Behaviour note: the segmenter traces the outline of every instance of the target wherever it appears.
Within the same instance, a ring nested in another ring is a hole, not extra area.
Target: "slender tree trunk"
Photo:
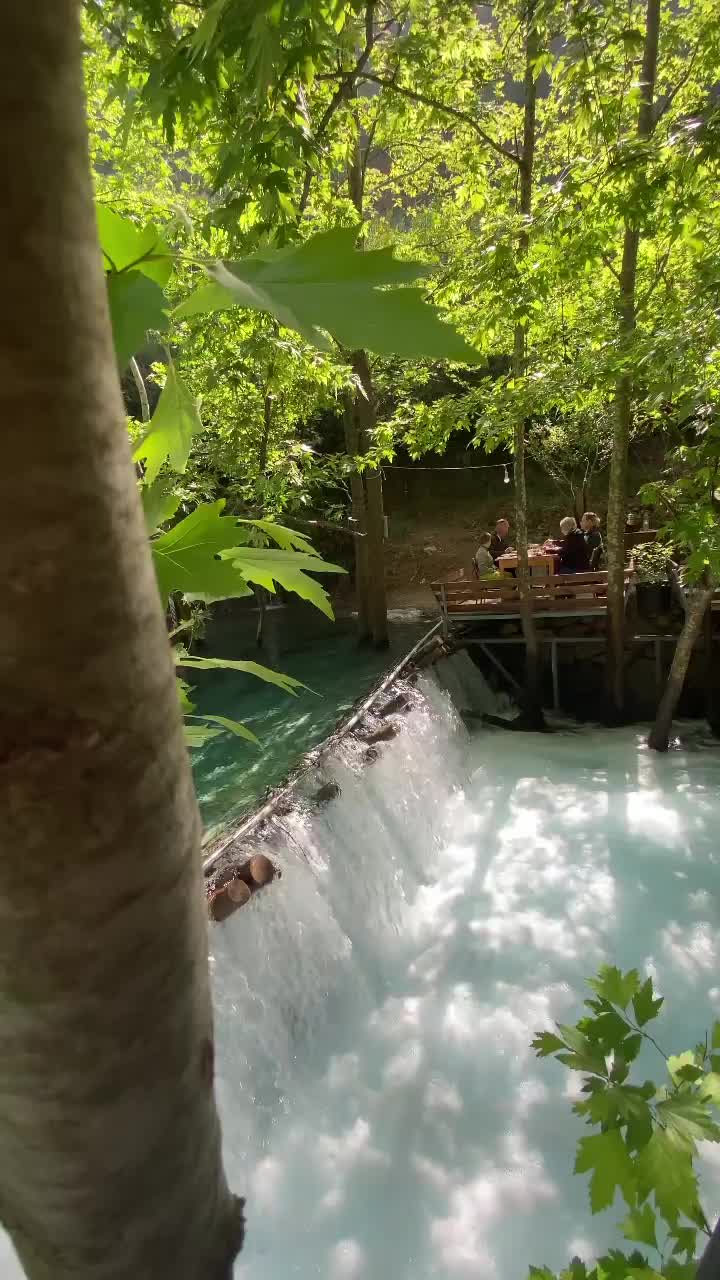
[[[6,462],[1,474],[3,623],[0,633],[0,831],[0,1214],[31,1280],[226,1280],[243,1233],[240,1206],[228,1193],[221,1164],[219,1127],[213,1094],[213,1037],[197,810],[182,732],[172,666],[130,459],[94,218],[83,104],[79,7],[75,0],[36,0],[6,7],[0,54],[0,158],[7,180],[0,208],[3,302],[0,312],[0,400]]]
[[[713,586],[702,586],[694,592],[686,612],[684,625],[676,646],[671,667],[664,692],[657,710],[655,722],[649,736],[648,745],[654,750],[662,752],[668,750],[669,736],[671,731],[673,716],[681,694],[694,647],[702,628],[703,623],[713,592]]]
[[[388,645],[387,607],[385,582],[384,519],[381,472],[377,469],[365,471],[360,478],[363,488],[366,529],[365,549],[366,573],[367,620],[373,643],[378,649]],[[366,452],[376,424],[376,399],[370,366],[366,351],[352,353],[351,364],[363,390],[355,392],[354,411],[360,453]],[[364,170],[359,144],[356,144],[348,169],[348,192],[362,223],[363,217],[364,185]],[[367,10],[372,22],[372,6]]]
[[[358,637],[361,642],[367,641],[372,636],[369,621],[368,586],[367,526],[365,503],[365,494],[363,478],[359,471],[353,470],[350,477],[352,509],[355,530],[360,536],[353,539],[355,550],[355,588],[358,623]],[[361,451],[354,409],[354,399],[348,392],[345,397],[343,420],[346,451],[349,457],[357,457]]]
[[[379,469],[367,469],[362,476],[365,496],[367,560],[367,587],[368,617],[373,644],[378,648],[386,647],[388,643],[387,609],[384,570],[384,524],[382,490],[382,478]],[[354,411],[362,454],[367,451],[369,440],[376,425],[376,401],[368,358],[364,351],[357,351],[351,357],[352,368],[366,394],[357,393],[354,402]]]
[[[629,218],[625,224],[618,304],[619,352],[625,363],[617,379],[615,397],[615,425],[610,470],[607,523],[608,591],[608,655],[607,670],[610,705],[616,718],[622,717],[624,710],[625,603],[624,582],[625,556],[624,536],[627,502],[627,474],[634,380],[631,362],[631,342],[636,323],[636,281],[640,230]],[[660,24],[661,0],[647,0],[645,38],[642,74],[643,94],[638,113],[637,136],[640,141],[649,139],[653,129],[653,114]]]
[[[515,508],[516,539],[518,556],[518,585],[522,626],[526,655],[525,702],[523,710],[531,728],[542,724],[539,660],[539,649],[532,605],[528,553],[526,472],[525,467],[525,421],[519,418],[515,423],[513,436],[514,452]],[[534,26],[534,6],[531,2],[527,11],[526,58],[524,85],[524,118],[522,160],[520,168],[520,212],[526,222],[518,244],[518,258],[522,260],[527,256],[530,240],[529,222],[532,212],[533,172],[535,148],[536,93],[534,65],[537,49],[537,42]],[[516,377],[521,378],[526,370],[526,321],[515,326],[513,369]]]

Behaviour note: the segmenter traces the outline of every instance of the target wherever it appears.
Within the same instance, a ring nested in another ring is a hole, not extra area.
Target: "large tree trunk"
[[[633,378],[629,349],[636,322],[636,283],[640,230],[629,218],[625,225],[618,303],[618,332],[620,353],[625,355],[625,363],[616,383],[615,406],[615,425],[610,470],[607,523],[608,589],[608,640],[607,671],[609,700],[615,718],[621,718],[624,712],[625,601],[624,582],[625,556],[624,534],[627,503],[628,448],[632,414]],[[638,111],[637,138],[647,140],[653,131],[653,115],[660,23],[661,0],[647,0],[645,38],[642,75],[643,95]]]
[[[213,1089],[213,1038],[198,819],[168,645],[134,481],[110,328],[94,217],[83,107],[79,7],[75,0],[36,0],[6,7],[0,54],[1,169],[7,178],[0,208],[3,296],[0,314],[0,401],[5,453],[1,482],[3,622],[0,632],[0,815],[3,855],[0,861],[0,1215],[32,1280],[227,1280],[243,1232],[240,1208],[225,1186]]]
[[[667,751],[674,712],[678,704],[695,644],[702,628],[703,623],[713,592],[713,586],[702,586],[693,593],[686,613],[684,625],[676,646],[671,667],[664,692],[657,710],[655,722],[649,736],[648,744],[652,749],[662,752]]]
[[[518,583],[521,619],[526,656],[525,701],[523,714],[531,728],[543,727],[541,700],[538,641],[532,606],[528,554],[526,475],[525,468],[525,421],[519,418],[515,423],[513,437],[514,453],[515,509],[516,540],[518,556]],[[524,123],[522,156],[520,168],[520,212],[525,220],[518,247],[518,259],[527,257],[530,240],[529,222],[532,212],[533,173],[535,148],[536,92],[534,64],[537,43],[534,27],[534,6],[531,2],[527,11],[526,58],[524,85]],[[513,370],[517,379],[522,378],[526,370],[526,322],[515,325]]]

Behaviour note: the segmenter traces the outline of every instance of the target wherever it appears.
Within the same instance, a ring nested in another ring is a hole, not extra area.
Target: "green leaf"
[[[681,1211],[692,1220],[698,1209],[698,1196],[697,1179],[693,1169],[692,1156],[688,1148],[677,1142],[671,1133],[657,1125],[650,1140],[637,1156],[636,1167],[643,1197],[653,1192],[658,1209],[667,1223],[673,1228],[677,1225],[678,1215]]]
[[[133,456],[136,461],[145,460],[145,482],[151,485],[167,460],[174,471],[181,472],[185,470],[193,436],[203,428],[196,400],[177,373],[174,363],[169,363],[166,381],[147,431],[135,449]]]
[[[634,1013],[638,1025],[642,1027],[657,1016],[664,1001],[663,997],[655,998],[652,979],[648,978],[637,993],[633,997],[632,1001]]]
[[[178,666],[200,669],[218,669],[222,668],[239,671],[256,677],[279,687],[285,692],[296,696],[297,689],[307,689],[307,686],[295,678],[251,661],[231,660],[216,658],[207,658],[180,654],[175,658]]]
[[[688,1050],[678,1055],[670,1055],[667,1060],[667,1069],[675,1084],[678,1080],[678,1072],[686,1065],[695,1066],[695,1057],[692,1051]]]
[[[141,484],[140,491],[147,531],[151,535],[164,523],[174,515],[181,501],[180,496],[171,490],[171,481],[166,477],[161,477],[152,484]]]
[[[704,1078],[700,1094],[709,1098],[713,1104],[720,1107],[720,1075],[716,1072],[709,1072]]]
[[[671,1233],[671,1237],[674,1241],[673,1253],[678,1254],[685,1253],[688,1261],[694,1259],[697,1241],[697,1230],[693,1227],[677,1227]]]
[[[155,226],[149,225],[142,228],[128,219],[122,217],[107,206],[101,205],[96,208],[99,238],[106,269],[114,273],[124,272],[132,267],[154,281],[162,290],[167,284],[172,271],[173,261],[169,248]]]
[[[366,348],[379,354],[416,358],[447,359],[477,363],[479,354],[441,319],[436,309],[425,302],[420,290],[386,288],[416,279],[427,271],[419,264],[396,260],[389,248],[360,253],[354,249],[358,228],[341,228],[322,233],[303,243],[279,251],[259,253],[238,263],[218,263],[209,271],[216,285],[202,288],[176,309],[175,318],[182,319],[203,311],[222,309],[234,304],[273,315],[284,327],[293,328],[320,349],[332,349],[321,331],[329,331],[347,350]]]
[[[260,742],[256,735],[241,722],[229,718],[221,715],[211,714],[201,714],[203,715],[190,716],[187,718],[194,719],[199,719],[216,724],[238,736],[259,746]]]
[[[646,1204],[641,1208],[633,1210],[620,1226],[627,1240],[645,1244],[657,1249],[656,1222],[654,1212],[650,1204]]]
[[[674,1136],[677,1141],[694,1151],[694,1142],[703,1140],[720,1141],[720,1128],[711,1118],[707,1105],[702,1103],[695,1095],[682,1092],[659,1102],[656,1108],[657,1116],[670,1135]]]
[[[714,1049],[720,1049],[720,1021],[715,1021],[713,1025],[711,1047]]]
[[[298,550],[310,555],[316,554],[312,545],[307,536],[278,524],[271,520],[249,519],[239,518],[237,524],[246,524],[259,529],[282,549],[289,550]]]
[[[214,3],[210,4],[190,41],[191,52],[191,62],[204,55],[211,46],[223,11],[227,4],[228,0],[214,0]]]
[[[613,1204],[616,1188],[620,1189],[627,1203],[631,1206],[636,1202],[636,1186],[632,1160],[618,1130],[612,1129],[579,1140],[574,1173],[591,1172],[590,1201],[593,1215]]]
[[[640,980],[638,972],[633,969],[624,974],[615,966],[602,965],[596,978],[588,980],[588,984],[602,997],[611,1003],[624,1009],[638,992],[640,988]]]
[[[535,1050],[537,1056],[541,1058],[550,1056],[558,1051],[566,1048],[565,1042],[552,1032],[546,1032],[538,1033],[531,1043],[531,1047]]]
[[[195,710],[194,704],[189,697],[191,687],[188,683],[184,681],[178,676],[176,676],[176,682],[181,708],[184,714],[188,714]]]
[[[191,749],[199,748],[203,746],[210,740],[221,735],[223,731],[221,728],[213,728],[203,725],[192,725],[185,722],[183,727],[184,731],[184,738],[186,746]]]
[[[219,558],[219,553],[231,547],[242,536],[233,517],[222,517],[220,513],[224,507],[224,499],[211,504],[203,504],[168,531],[152,541],[151,547],[160,594],[164,604],[172,591],[182,591],[210,600],[247,596],[251,593],[239,569],[229,560]]]
[[[165,309],[165,298],[159,285],[138,270],[131,270],[121,274],[111,273],[106,280],[114,344],[120,372],[124,371],[130,359],[145,343],[147,330],[166,331],[170,324]]]
[[[296,594],[312,603],[330,618],[335,617],[326,591],[303,571],[319,573],[345,573],[343,568],[302,552],[240,546],[222,553],[223,557],[231,560],[247,581],[264,587],[272,592],[276,591],[276,584]]]

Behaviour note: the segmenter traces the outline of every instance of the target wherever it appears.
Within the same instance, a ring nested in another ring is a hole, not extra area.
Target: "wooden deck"
[[[505,577],[500,579],[432,583],[432,589],[438,601],[445,626],[488,619],[511,619],[520,617],[520,599],[517,579]],[[607,571],[599,571],[569,575],[555,575],[530,579],[530,596],[535,617],[586,617],[604,615],[607,611]],[[628,569],[625,573],[625,592],[627,596],[633,573]]]

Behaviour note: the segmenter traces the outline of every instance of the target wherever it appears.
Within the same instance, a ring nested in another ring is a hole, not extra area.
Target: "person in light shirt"
[[[475,554],[474,559],[474,567],[477,577],[482,578],[490,574],[494,574],[496,567],[490,550],[491,542],[491,535],[488,533],[484,533],[480,536],[478,549]]]

